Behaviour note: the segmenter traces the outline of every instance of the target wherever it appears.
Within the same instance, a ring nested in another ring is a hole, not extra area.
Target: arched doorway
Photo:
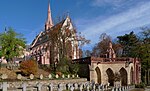
[[[106,71],[108,77],[108,81],[110,84],[110,86],[114,86],[114,74],[112,70],[113,69],[108,68]]]
[[[95,70],[97,74],[97,83],[101,84],[101,72],[98,66],[97,68],[96,66]]]
[[[134,81],[133,78],[134,80],[133,75],[133,67],[131,67],[130,74],[130,83],[133,84],[134,82]]]
[[[122,86],[126,86],[127,84],[127,71],[123,68],[122,67],[119,71],[121,76],[121,84]]]

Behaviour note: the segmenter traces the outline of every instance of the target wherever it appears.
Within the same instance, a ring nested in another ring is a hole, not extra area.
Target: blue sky
[[[57,21],[59,16],[60,17],[69,12],[71,18],[78,32],[81,32],[86,38],[91,40],[91,44],[87,45],[85,45],[85,49],[91,48],[94,44],[98,42],[100,34],[102,33],[106,33],[114,38],[117,36],[122,35],[131,31],[133,31],[137,33],[141,31],[140,28],[142,27],[149,26],[150,24],[150,0],[50,0],[51,4],[51,9],[53,20],[53,21]],[[44,29],[44,24],[46,20],[47,16],[47,14],[48,0],[1,0],[0,5],[0,32],[3,32],[5,27],[10,27],[14,28],[16,32],[24,34],[24,36],[27,40],[27,43],[30,44],[37,34]]]

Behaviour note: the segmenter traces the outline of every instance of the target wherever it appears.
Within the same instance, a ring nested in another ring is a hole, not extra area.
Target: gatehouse
[[[86,67],[89,67],[84,69],[88,69],[89,73],[86,77],[89,78],[90,81],[93,81],[100,84],[110,84],[108,85],[113,86],[116,84],[114,83],[120,81],[120,85],[125,86],[131,84],[136,84],[141,82],[141,64],[139,59],[137,58],[132,58],[128,57],[124,58],[117,58],[112,47],[112,45],[110,41],[109,47],[110,51],[108,52],[108,56],[107,58],[95,57],[87,57],[79,59],[77,59],[72,61],[76,62],[80,64],[87,64],[88,66]],[[80,77],[80,74],[79,75]]]

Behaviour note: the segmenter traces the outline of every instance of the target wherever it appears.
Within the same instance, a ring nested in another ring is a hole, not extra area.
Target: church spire
[[[51,14],[50,4],[50,0],[49,2],[48,8],[48,12],[47,19],[45,25],[45,30],[46,30],[50,29],[53,25]]]

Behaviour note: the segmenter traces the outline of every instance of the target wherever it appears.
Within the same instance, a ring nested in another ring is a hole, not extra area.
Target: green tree
[[[138,57],[139,55],[138,54],[138,50],[136,50],[140,47],[138,46],[139,44],[139,40],[136,35],[135,35],[133,31],[128,34],[122,35],[124,36],[120,36],[116,37],[118,38],[118,43],[121,44],[123,51],[122,52],[122,56],[127,57]]]
[[[17,33],[11,28],[8,29],[8,30],[3,33],[0,33],[0,39],[1,53],[3,57],[8,61],[6,62],[13,61],[11,62],[15,61],[13,59],[16,57],[18,57],[23,54],[23,53],[25,46],[25,40],[22,36],[22,35]]]
[[[142,65],[142,74],[145,74],[143,75],[142,76],[142,80],[147,84],[149,84],[150,82],[148,82],[149,78],[148,80],[149,75],[150,63],[150,29],[146,29],[148,28],[144,29],[143,30],[140,34],[141,34],[140,39],[141,43],[139,49],[139,53]]]
[[[117,39],[118,37],[118,44],[119,42],[122,46],[123,51],[122,56],[129,57],[136,57],[140,58],[141,62],[142,72],[141,71],[142,77],[142,81],[144,81],[147,85],[148,83],[148,77],[150,66],[150,29],[144,28],[142,32],[141,32],[139,37],[136,37],[138,36],[133,33],[135,32],[131,32],[128,34],[126,34],[122,36],[118,36]]]
[[[2,56],[2,52],[0,48],[0,60]]]

